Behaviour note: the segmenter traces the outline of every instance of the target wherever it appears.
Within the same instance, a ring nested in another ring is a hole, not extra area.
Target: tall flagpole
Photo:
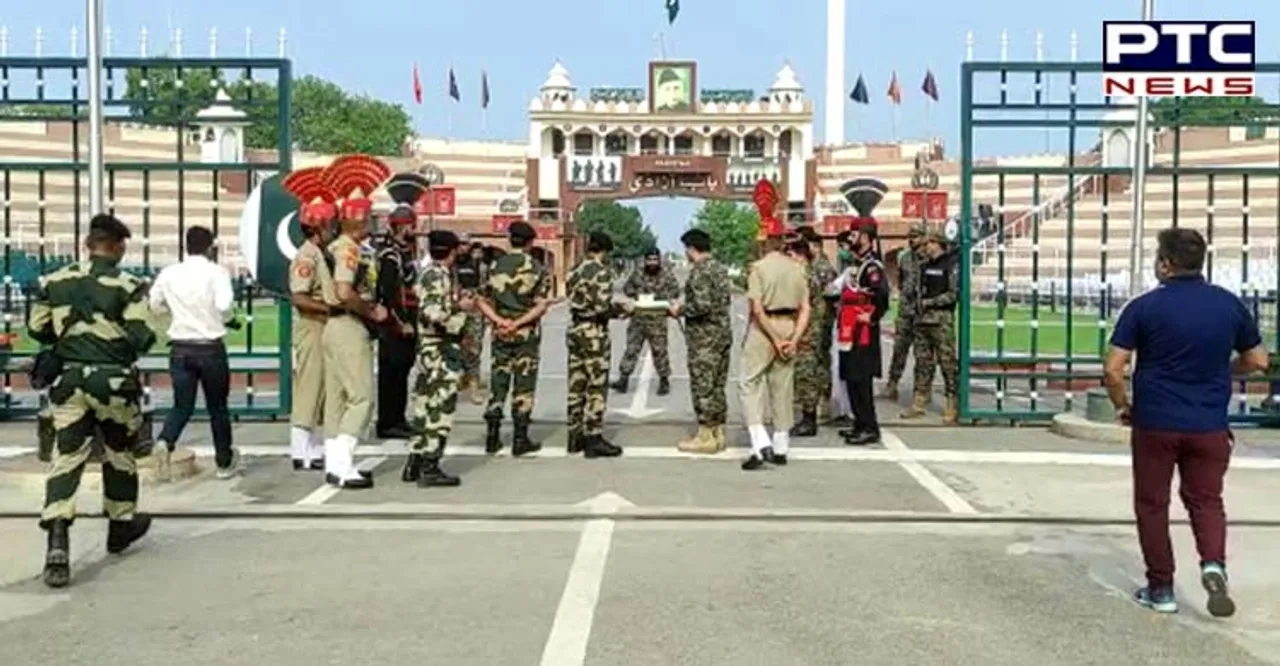
[[[1148,98],[1144,95],[1138,98],[1136,126],[1136,136],[1134,142],[1135,157],[1134,162],[1132,211],[1130,238],[1130,257],[1129,294],[1131,298],[1138,295],[1141,291],[1143,254],[1144,245],[1143,241],[1144,225],[1146,182],[1148,166]],[[1152,21],[1154,12],[1154,0],[1142,0],[1142,21]]]
[[[104,212],[103,186],[104,174],[103,139],[102,44],[103,0],[86,0],[86,21],[89,131],[89,175],[90,216]]]

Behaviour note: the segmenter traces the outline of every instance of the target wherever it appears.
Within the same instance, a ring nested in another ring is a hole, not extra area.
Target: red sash
[[[875,308],[868,294],[863,290],[846,286],[841,289],[837,329],[837,342],[840,350],[869,347],[871,343],[871,324],[858,321],[859,317],[865,315],[873,315]]]

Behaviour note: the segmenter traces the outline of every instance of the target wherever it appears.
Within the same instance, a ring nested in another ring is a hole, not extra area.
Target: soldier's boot
[[[514,427],[514,431],[512,447],[512,455],[517,457],[536,452],[542,448],[540,443],[532,441],[529,437],[528,430],[529,423],[516,423]]]
[[[440,466],[438,459],[423,459],[420,477],[417,480],[417,485],[422,488],[433,487],[456,487],[460,485],[461,481],[459,477],[447,473]],[[443,441],[439,450],[443,450]]]
[[[802,410],[800,420],[793,425],[789,432],[790,437],[811,437],[816,436],[818,429],[815,410]]]
[[[567,439],[567,452],[570,454],[577,454],[582,452],[584,448],[585,436],[579,433],[573,432],[569,432]]]
[[[713,428],[713,434],[717,453],[727,449],[727,440],[725,430],[725,426],[722,424]]]
[[[706,426],[699,426],[697,433],[689,439],[681,441],[677,445],[678,450],[688,453],[699,454],[713,454],[718,452],[719,448],[714,429]]]
[[[958,404],[956,396],[948,396],[946,399],[946,405],[942,414],[942,422],[946,425],[956,425],[958,422]]]
[[[486,432],[485,449],[486,453],[492,455],[501,451],[503,447],[500,437],[501,419],[486,418]]]
[[[893,401],[897,401],[900,397],[897,379],[890,378],[886,383],[882,391],[877,397],[887,400]]]
[[[402,471],[402,481],[406,483],[413,483],[419,481],[422,475],[424,466],[424,459],[421,453],[410,453],[407,457],[405,465]]]
[[[668,377],[661,377],[659,380],[659,384],[657,390],[657,396],[665,396],[669,394],[671,390],[671,385]]]
[[[140,513],[135,513],[132,518],[125,520],[109,520],[109,525],[106,548],[107,552],[111,554],[118,554],[122,552],[135,542],[143,537],[149,530],[152,520],[148,514]]]
[[[67,586],[70,581],[70,572],[69,521],[63,520],[54,520],[47,526],[47,547],[45,563],[42,576],[44,583],[51,588],[61,588]]]
[[[472,375],[469,385],[469,398],[473,405],[483,405],[487,400],[487,394],[485,386],[478,375]]]
[[[900,414],[900,418],[905,419],[913,419],[920,418],[926,415],[926,411],[929,401],[929,396],[921,393],[915,393],[912,406]]]
[[[600,435],[584,436],[582,445],[585,458],[590,459],[602,457],[617,457],[622,455],[622,448],[607,441]]]
[[[617,393],[624,393],[628,392],[629,376],[624,374],[619,376],[618,379],[609,386]]]

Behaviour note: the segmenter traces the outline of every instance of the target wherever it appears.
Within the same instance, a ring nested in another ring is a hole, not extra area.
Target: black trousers
[[[170,371],[174,394],[174,406],[167,414],[159,437],[172,449],[192,416],[195,406],[197,387],[203,390],[207,410],[209,414],[217,466],[225,468],[232,463],[232,438],[228,404],[230,374],[226,347],[221,341],[197,342],[173,341],[170,352]]]
[[[846,388],[854,418],[854,431],[859,433],[866,432],[879,436],[880,430],[873,394],[873,377],[868,374],[856,373],[847,373],[845,377]]]
[[[376,428],[380,431],[407,424],[408,382],[410,371],[414,364],[416,351],[416,336],[406,337],[387,332],[380,334],[378,349],[378,411]]]

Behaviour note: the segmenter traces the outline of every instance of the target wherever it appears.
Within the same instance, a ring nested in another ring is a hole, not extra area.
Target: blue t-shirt
[[[1163,431],[1200,433],[1228,430],[1228,410],[1231,394],[1231,372],[1232,352],[1243,352],[1262,344],[1256,322],[1242,301],[1229,291],[1208,283],[1199,275],[1168,278],[1156,288],[1130,301],[1123,309],[1112,333],[1111,345],[1137,353],[1133,389],[1132,422],[1135,428]]]

